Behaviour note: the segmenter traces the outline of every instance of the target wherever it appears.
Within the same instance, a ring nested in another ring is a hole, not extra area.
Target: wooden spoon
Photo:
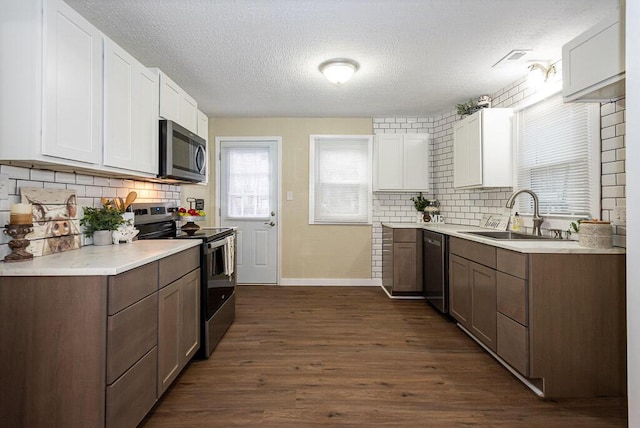
[[[135,192],[129,192],[126,198],[124,205],[124,210],[126,211],[127,208],[134,202],[137,197],[137,193]]]

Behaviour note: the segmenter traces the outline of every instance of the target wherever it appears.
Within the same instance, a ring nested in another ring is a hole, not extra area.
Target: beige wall
[[[372,134],[373,127],[371,118],[211,118],[209,122],[210,160],[213,165],[215,137],[246,136],[282,136],[282,179],[281,188],[282,209],[279,216],[282,240],[281,278],[319,278],[371,279],[371,226],[352,226],[308,225],[309,134]],[[205,197],[209,212],[213,214],[214,192],[213,179],[208,186],[183,186],[182,197]],[[285,195],[289,191],[293,192],[293,201],[287,201]],[[216,174],[211,167],[212,177]]]

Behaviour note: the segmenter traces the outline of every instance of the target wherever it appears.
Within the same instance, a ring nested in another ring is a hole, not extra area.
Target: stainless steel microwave
[[[160,140],[160,153],[159,178],[163,178],[186,182],[200,182],[206,180],[206,174],[207,154],[206,141],[202,138],[174,122],[169,120],[160,120],[160,126],[159,130]]]

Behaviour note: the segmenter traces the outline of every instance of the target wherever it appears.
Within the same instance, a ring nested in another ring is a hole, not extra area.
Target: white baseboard
[[[325,278],[281,278],[279,284],[283,286],[381,286],[381,279],[377,278],[367,279],[368,278],[358,279],[347,279]]]

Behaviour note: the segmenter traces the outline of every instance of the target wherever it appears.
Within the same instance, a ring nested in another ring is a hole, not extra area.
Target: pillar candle
[[[30,204],[24,203],[19,203],[17,204],[12,204],[10,210],[10,224],[32,224],[32,208]]]

